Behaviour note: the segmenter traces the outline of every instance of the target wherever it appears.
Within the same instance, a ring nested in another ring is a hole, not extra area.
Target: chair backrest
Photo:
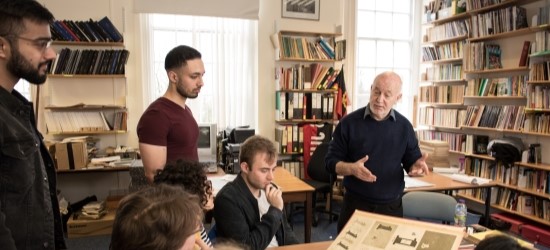
[[[404,217],[412,218],[427,221],[436,222],[434,221],[443,222],[448,222],[452,224],[454,221],[454,212],[457,201],[451,196],[436,192],[414,191],[412,192],[408,192],[404,195],[402,200]]]
[[[329,145],[328,143],[322,143],[318,145],[312,155],[308,164],[307,172],[310,178],[317,181],[325,182],[330,183],[331,179],[330,173],[326,170],[325,165],[325,157],[328,153]]]

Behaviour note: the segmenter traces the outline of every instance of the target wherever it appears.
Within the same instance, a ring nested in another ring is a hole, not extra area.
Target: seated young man
[[[277,160],[277,153],[274,145],[270,140],[257,135],[249,138],[241,145],[239,158],[241,171],[235,180],[226,185],[220,190],[215,199],[214,216],[216,222],[218,242],[228,238],[254,249],[264,249],[270,247],[294,244],[298,243],[293,232],[284,217],[282,193],[272,182]]]

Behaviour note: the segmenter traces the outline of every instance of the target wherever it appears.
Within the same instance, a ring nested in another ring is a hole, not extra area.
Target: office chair
[[[402,197],[403,213],[405,218],[411,218],[423,221],[444,223],[445,224],[454,224],[454,212],[457,201],[451,196],[441,193],[420,191],[406,192]]]
[[[325,157],[328,152],[329,144],[327,143],[323,143],[318,145],[312,155],[308,164],[307,172],[310,178],[310,179],[304,181],[315,189],[312,196],[313,202],[313,220],[312,225],[317,227],[318,218],[317,213],[319,212],[329,214],[330,223],[338,218],[338,214],[332,211],[333,207],[332,205],[333,195],[333,186],[335,179],[325,168]],[[324,203],[322,207],[316,204],[318,194],[324,194],[328,201],[328,211],[327,211]]]

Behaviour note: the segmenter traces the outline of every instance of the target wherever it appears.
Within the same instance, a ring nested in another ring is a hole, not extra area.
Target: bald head
[[[386,119],[390,112],[392,108],[400,99],[402,95],[401,94],[402,83],[401,78],[397,74],[393,72],[388,71],[380,74],[376,76],[371,87],[371,94],[369,102],[369,107],[371,112],[371,116],[376,120],[380,121]]]
[[[400,76],[394,72],[390,71],[386,71],[386,72],[381,73],[375,77],[372,88],[374,88],[374,85],[378,85],[376,84],[382,82],[387,82],[392,85],[397,85],[398,93],[401,94],[402,85],[402,81]]]

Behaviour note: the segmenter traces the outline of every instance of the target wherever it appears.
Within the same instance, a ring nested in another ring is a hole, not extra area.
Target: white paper
[[[418,179],[414,177],[405,176],[404,178],[405,182],[405,188],[425,187],[434,186],[434,184],[423,181]]]
[[[489,183],[492,180],[479,177],[471,176],[460,174],[453,174],[452,176],[451,174],[451,179],[453,179],[453,180],[465,183],[468,183],[476,185],[480,185]]]
[[[225,174],[227,175],[219,176],[209,176],[208,179],[209,180],[211,181],[213,190],[213,195],[216,196],[219,191],[220,190],[228,183],[234,180],[237,176],[236,174]]]
[[[445,168],[437,167],[433,167],[433,172],[436,173],[454,174],[458,174],[459,169],[457,168]]]

